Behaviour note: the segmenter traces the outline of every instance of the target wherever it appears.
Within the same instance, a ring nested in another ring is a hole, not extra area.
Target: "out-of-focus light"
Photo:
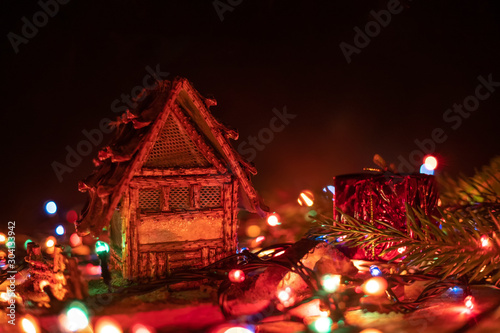
[[[452,292],[455,293],[463,292],[463,289],[457,286],[454,287],[448,289]]]
[[[403,254],[406,250],[406,246],[405,246],[398,248],[398,253]]]
[[[95,244],[95,249],[97,254],[109,253],[109,245],[106,243],[102,241],[97,241]]]
[[[97,333],[122,333],[123,331],[118,323],[113,319],[109,317],[102,317],[96,322],[94,332]]]
[[[6,241],[6,237],[5,234],[1,233],[0,234],[0,244],[4,243]]]
[[[78,302],[72,302],[66,312],[65,315],[61,317],[61,324],[63,328],[72,332],[77,332],[75,331],[81,330],[87,327],[89,323],[88,314],[86,307],[82,303]]]
[[[45,209],[48,214],[55,214],[57,211],[57,206],[55,202],[53,201],[47,201],[45,205]]]
[[[56,242],[54,238],[55,237],[50,236],[46,239],[46,243],[45,244],[47,248],[50,248],[55,246]]]
[[[483,235],[483,237],[482,235],[480,239],[481,243],[481,246],[484,247],[488,247],[490,244],[489,237],[487,235]]]
[[[78,213],[76,211],[72,210],[69,210],[66,215],[66,219],[68,223],[75,223],[77,221],[78,217]]]
[[[420,168],[420,172],[421,174],[434,175],[434,170],[431,170],[427,168],[425,164],[422,164]]]
[[[286,287],[286,288],[279,291],[278,292],[277,296],[280,301],[284,303],[290,300],[291,296],[291,289],[290,287]]]
[[[30,315],[26,315],[21,321],[21,324],[22,332],[27,333],[39,333],[40,329],[37,321],[34,317]]]
[[[24,249],[27,250],[27,245],[32,242],[34,242],[30,239],[29,239],[25,241],[24,245]]]
[[[253,333],[255,332],[244,327],[238,326],[237,327],[233,327],[226,329],[228,330],[223,331],[223,333]]]
[[[153,328],[145,326],[141,324],[136,324],[131,328],[130,332],[133,333],[154,333],[155,331]]]
[[[273,255],[275,256],[272,257],[277,257],[283,255],[285,252],[285,250],[281,250],[283,251],[280,251]]]
[[[64,226],[60,225],[58,226],[57,226],[55,230],[56,234],[62,236],[60,235],[64,235],[65,231],[65,230]]]
[[[321,316],[312,323],[311,328],[314,332],[321,333],[327,333],[331,332],[331,328],[333,323],[332,319],[329,317],[325,317]]]
[[[344,235],[339,237],[335,240],[338,242],[341,242],[345,240],[346,236],[347,235]]]
[[[70,244],[72,247],[76,247],[82,244],[82,239],[77,233],[73,233],[70,237]]]
[[[230,281],[234,283],[240,283],[244,281],[245,279],[245,275],[243,271],[238,269],[234,269],[230,271],[228,275]]]
[[[255,241],[257,244],[263,242],[265,240],[265,236],[260,236],[256,238]]]
[[[257,225],[251,225],[247,227],[246,232],[247,236],[251,238],[254,238],[260,235],[261,231],[261,228]]]
[[[375,265],[371,265],[369,269],[370,270],[370,274],[375,277],[377,276],[381,276],[382,274],[382,272],[379,267]]]
[[[367,280],[363,286],[363,290],[365,294],[370,295],[379,296],[385,293],[385,291],[388,285],[386,280],[384,278],[380,277],[373,277],[368,280]]]
[[[308,190],[306,190],[301,192],[298,199],[298,203],[302,206],[307,206],[309,207],[313,205],[314,203],[314,196],[312,192]]]
[[[435,170],[438,164],[437,160],[435,157],[431,156],[427,156],[426,158],[425,156],[424,163],[425,167],[429,170]]]
[[[3,302],[7,302],[9,300],[9,296],[8,296],[7,292],[1,292],[0,294],[0,298]]]
[[[377,329],[369,328],[367,329],[365,329],[359,332],[360,333],[383,333],[383,332]]]
[[[339,275],[333,275],[327,274],[322,277],[321,283],[323,287],[323,289],[329,293],[332,293],[336,291],[340,285],[341,280],[341,276]]]
[[[464,300],[464,304],[467,309],[472,310],[474,307],[474,297],[469,295]]]
[[[41,280],[43,281],[40,281],[39,286],[40,286],[40,290],[43,290],[44,287],[48,285],[50,285],[49,281],[45,280]]]
[[[279,220],[279,215],[275,213],[273,213],[267,217],[267,223],[271,226],[276,226],[281,225],[280,218]]]

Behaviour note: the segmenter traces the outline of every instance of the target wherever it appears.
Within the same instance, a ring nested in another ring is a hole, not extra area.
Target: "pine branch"
[[[427,216],[420,210],[407,206],[407,233],[394,228],[387,222],[377,221],[373,224],[346,215],[339,211],[341,217],[337,222],[327,218],[322,219],[322,227],[313,234],[317,236],[322,236],[330,241],[335,241],[340,237],[346,237],[342,242],[348,246],[353,247],[369,248],[381,246],[385,248],[382,255],[401,248],[406,247],[405,251],[389,261],[394,261],[400,259],[406,266],[417,267],[427,273],[432,271],[444,278],[467,276],[470,281],[480,280],[492,275],[492,281],[497,284],[500,280],[500,225],[498,215],[498,206],[495,213],[491,208],[488,213],[477,214],[473,210],[456,212],[440,210],[438,216],[431,217]],[[483,246],[481,237],[488,237],[488,246]],[[437,221],[441,223],[442,229],[438,228]]]

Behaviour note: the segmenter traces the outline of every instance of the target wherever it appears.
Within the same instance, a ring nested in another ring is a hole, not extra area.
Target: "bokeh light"
[[[236,283],[240,283],[244,281],[245,279],[245,274],[242,270],[236,269],[232,269],[228,274],[229,280],[232,282]]]
[[[271,226],[277,226],[281,224],[279,215],[275,213],[271,214],[267,217],[267,223]]]
[[[48,214],[55,214],[57,211],[57,206],[55,202],[53,201],[47,201],[45,205],[45,209]]]
[[[330,293],[332,293],[336,291],[340,285],[341,281],[341,276],[339,275],[332,275],[328,274],[324,276],[323,275],[321,282],[324,290]]]
[[[55,233],[60,236],[63,235],[64,235],[65,231],[65,230],[64,226],[60,225],[58,225],[55,230]]]
[[[246,232],[247,236],[251,238],[254,238],[260,235],[261,231],[261,228],[257,225],[251,225],[247,227]]]
[[[307,206],[309,207],[313,205],[314,203],[314,196],[312,192],[308,190],[305,190],[301,192],[298,199],[298,203],[302,206]]]
[[[96,322],[94,330],[95,333],[123,333],[123,331],[120,325],[115,320],[110,317],[102,317]]]
[[[363,290],[365,294],[370,295],[379,296],[385,293],[385,291],[388,285],[386,280],[384,278],[380,277],[373,277],[368,280],[367,280],[363,286]]]
[[[435,170],[438,164],[437,160],[435,157],[431,156],[427,156],[426,158],[425,156],[424,163],[425,167],[429,170]]]
[[[75,223],[77,221],[78,217],[77,211],[71,210],[69,211],[68,211],[66,215],[66,219],[68,223]]]
[[[82,244],[82,239],[77,233],[73,233],[70,237],[70,244],[72,247],[76,247]]]
[[[314,332],[321,333],[327,333],[331,332],[331,328],[333,323],[332,318],[328,317],[321,316],[313,322],[312,327],[311,327]]]
[[[1,233],[0,234],[0,244],[4,243],[5,242],[7,238],[6,238],[5,234]]]
[[[34,317],[30,315],[26,315],[21,321],[21,326],[22,332],[27,333],[39,333],[40,329],[37,321]]]

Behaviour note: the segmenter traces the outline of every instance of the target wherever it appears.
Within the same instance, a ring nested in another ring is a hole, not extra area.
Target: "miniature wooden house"
[[[99,152],[99,159],[94,161],[97,167],[93,174],[80,184],[80,190],[89,193],[89,201],[77,223],[77,231],[82,235],[90,233],[97,237],[105,227],[109,227],[112,268],[121,271],[126,279],[159,278],[178,268],[204,266],[230,254],[234,254],[237,248],[238,202],[248,210],[263,213],[259,198],[249,179],[256,171],[230,146],[229,139],[237,139],[237,133],[224,127],[214,119],[208,108],[216,103],[212,100],[202,98],[186,79],[177,79],[173,82],[165,81],[159,82],[154,90],[144,91],[136,108],[125,113],[116,123],[116,134],[110,145]]]

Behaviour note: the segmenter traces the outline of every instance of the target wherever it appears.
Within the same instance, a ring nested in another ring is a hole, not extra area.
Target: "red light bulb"
[[[230,271],[228,275],[229,276],[229,280],[234,283],[240,283],[244,281],[245,279],[245,275],[243,271],[238,269],[234,269]]]

